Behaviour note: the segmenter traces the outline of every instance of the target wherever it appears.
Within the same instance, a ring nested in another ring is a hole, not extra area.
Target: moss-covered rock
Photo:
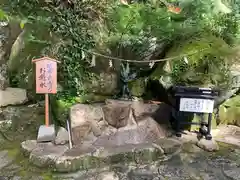
[[[30,98],[34,99],[36,98],[35,89],[35,67],[33,63],[32,64],[32,59],[43,56],[45,54],[44,49],[49,46],[49,42],[51,42],[52,38],[48,30],[44,25],[38,24],[26,24],[22,32],[18,35],[13,44],[11,48],[11,51],[9,59],[7,63],[10,73],[10,80],[11,86],[16,87],[20,87],[26,89],[30,92]],[[39,29],[39,25],[41,28]]]
[[[235,106],[233,107],[240,107],[240,96],[238,95],[236,96],[235,96],[225,101],[222,105],[227,108]]]
[[[151,77],[156,79],[157,78],[160,80],[161,77],[171,77],[174,84],[194,85],[203,86],[227,86],[229,78],[228,65],[231,62],[227,62],[225,57],[229,56],[228,55],[229,47],[223,40],[212,35],[206,34],[202,34],[187,41],[183,41],[174,45],[166,55],[167,58],[178,57],[168,61],[164,64],[160,63],[157,68],[153,73]]]
[[[220,109],[222,109],[219,116],[219,123],[222,124],[228,124],[240,126],[240,107],[233,107],[227,108],[223,107]]]
[[[132,95],[137,97],[141,97],[145,91],[146,85],[145,80],[144,78],[140,78],[140,79],[135,80],[129,83],[129,88]]]
[[[66,121],[68,118],[69,113],[69,109],[74,103],[74,101],[70,102],[72,101],[67,101],[62,99],[58,100],[55,96],[51,96],[50,98],[51,112],[52,118],[55,123],[55,124],[60,125],[65,125]]]
[[[56,96],[50,96],[51,112],[53,120],[58,125],[65,125],[66,121],[69,117],[69,110],[71,106],[77,103],[90,103],[103,102],[107,99],[109,99],[109,96],[98,95],[93,93],[88,93],[90,94],[86,94],[79,96],[75,97],[71,97],[58,99],[57,98]]]
[[[219,108],[219,119],[218,119],[220,124],[230,124],[240,126],[240,96],[238,95],[236,96],[231,98],[224,102]]]
[[[78,103],[89,103],[100,102],[104,102],[105,100],[110,98],[112,96],[102,95],[91,93],[87,93],[89,94],[85,94],[78,97],[76,99]]]
[[[103,72],[99,73],[96,73],[97,76],[93,77],[87,81],[84,82],[83,88],[86,93],[90,94],[94,93],[95,94],[106,96],[107,94],[107,96],[111,95],[115,95],[116,93],[118,83],[117,74],[113,72]]]

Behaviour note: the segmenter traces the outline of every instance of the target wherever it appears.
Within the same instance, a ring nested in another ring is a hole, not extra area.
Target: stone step
[[[161,159],[167,155],[177,152],[180,148],[181,144],[175,140],[169,139],[160,139],[154,142],[135,144],[127,144],[120,146],[97,147],[92,145],[84,146],[85,145],[80,145],[68,150],[68,146],[59,145],[57,146],[52,143],[38,143],[34,140],[26,141],[21,144],[24,154],[29,156],[30,162],[39,167],[52,167],[55,171],[62,172],[73,172],[79,170],[84,170],[88,169],[101,167],[119,163],[144,163]]]

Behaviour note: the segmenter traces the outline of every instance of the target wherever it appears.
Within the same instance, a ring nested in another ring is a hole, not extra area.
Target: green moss
[[[141,97],[145,91],[146,85],[145,80],[144,78],[140,78],[140,79],[135,80],[129,83],[129,88],[132,95],[137,97]]]
[[[219,108],[219,120],[218,118],[219,124],[230,124],[240,126],[240,96],[238,95],[236,96],[231,98],[224,102]]]
[[[167,73],[168,72],[164,70],[164,67],[168,66],[164,64],[165,63],[160,62],[157,67],[154,71],[150,76],[151,79],[156,80],[154,79],[159,79],[159,78]]]
[[[78,103],[90,103],[99,102],[103,102],[107,99],[111,97],[111,96],[100,95],[92,93],[87,93],[89,94],[84,94],[76,98]]]
[[[108,100],[109,96],[98,95],[91,93],[87,94],[86,94],[79,96],[74,97],[68,96],[63,96],[59,95],[59,97],[53,96],[55,95],[50,96],[51,112],[53,120],[57,125],[64,125],[66,121],[69,117],[69,111],[70,107],[77,103],[85,103],[104,102],[107,98]]]
[[[232,62],[225,60],[231,51],[229,46],[221,39],[214,36],[210,34],[205,33],[197,36],[187,41],[181,41],[175,44],[166,55],[167,58],[178,57],[165,63],[165,64],[160,63],[157,68],[153,73],[151,77],[159,80],[163,76],[170,76],[174,84],[178,84],[204,86],[218,86],[226,88],[229,82],[229,73],[228,66]],[[184,59],[183,55],[186,54],[185,59]]]
[[[21,151],[19,146],[20,142],[18,141],[8,142],[10,141],[5,141],[5,143],[1,146],[0,150],[7,150],[8,154],[9,157],[13,159],[15,164],[19,165],[21,168],[19,172],[15,175],[26,178],[30,178],[32,176],[37,176],[35,175],[44,176],[42,177],[47,179],[46,180],[50,179],[53,180],[51,173],[51,169],[40,169],[36,167],[29,163],[28,158],[24,157]],[[3,172],[1,171],[0,170],[0,175],[7,175],[3,168]],[[11,173],[10,171],[9,173]]]
[[[221,124],[227,124],[238,125],[239,127],[240,123],[240,107],[229,107],[228,109],[227,107],[226,116],[227,118],[223,121],[221,121]]]
[[[52,173],[48,172],[46,173],[42,173],[41,175],[43,178],[43,180],[53,180],[53,178]]]
[[[17,148],[13,149],[8,150],[8,156],[14,158],[19,154],[19,149]]]
[[[233,149],[239,149],[239,147],[237,146],[231,145],[233,144],[229,144],[222,142],[218,142],[219,148],[221,150],[214,152],[216,153],[212,153],[211,156],[216,157],[221,156],[225,157],[232,158],[235,160],[237,160],[233,157],[236,156],[240,156],[236,153],[229,153],[232,152]]]
[[[233,97],[227,100],[223,103],[223,106],[228,107],[240,107],[240,96],[237,96]]]
[[[56,123],[53,123],[60,126],[65,125],[66,120],[70,117],[68,117],[69,113],[69,109],[73,104],[75,102],[71,102],[63,99],[58,100],[55,96],[51,96],[53,97],[50,97],[51,110],[52,117],[54,122]]]

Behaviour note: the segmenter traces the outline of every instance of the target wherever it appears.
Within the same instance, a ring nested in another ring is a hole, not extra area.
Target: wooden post
[[[45,95],[45,124],[48,128],[49,124],[49,96],[47,92]]]

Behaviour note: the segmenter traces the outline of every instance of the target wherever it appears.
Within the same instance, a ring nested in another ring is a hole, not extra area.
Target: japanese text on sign
[[[208,113],[212,113],[214,105],[214,100],[204,99],[185,98],[181,98],[180,101],[180,111],[191,112]]]
[[[37,61],[36,64],[36,89],[37,93],[56,93],[57,79],[56,74],[57,76],[57,72],[56,63],[57,62],[46,59],[46,60]]]

